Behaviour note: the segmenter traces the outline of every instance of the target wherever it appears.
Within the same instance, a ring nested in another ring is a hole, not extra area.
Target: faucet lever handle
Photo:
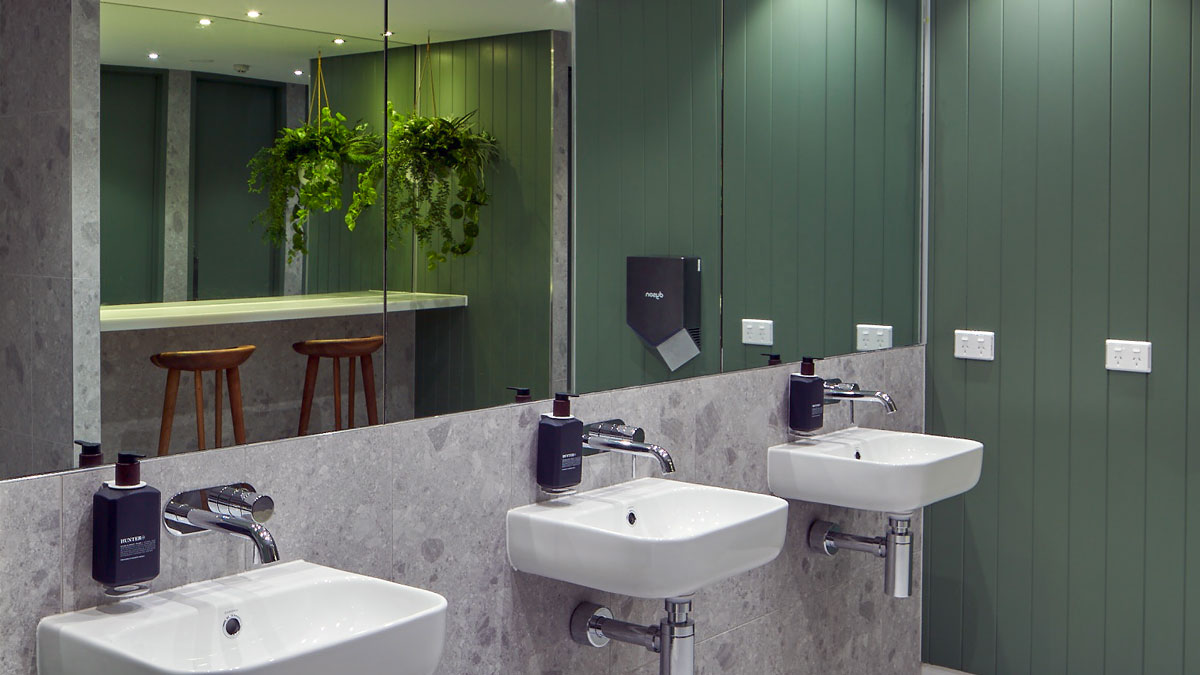
[[[246,484],[236,484],[210,488],[205,491],[209,510],[214,513],[236,517],[246,517],[258,523],[265,523],[273,516],[274,506],[273,499],[269,496],[257,493],[252,487]]]
[[[645,433],[642,428],[626,424],[623,419],[610,419],[586,425],[584,430],[588,434],[599,434],[632,440],[638,442],[645,442]]]

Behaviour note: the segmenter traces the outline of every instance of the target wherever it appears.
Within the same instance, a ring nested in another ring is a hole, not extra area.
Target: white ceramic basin
[[[37,627],[38,675],[133,675],[203,673],[235,673],[251,675],[325,675],[350,672],[366,675],[430,675],[437,667],[443,647],[447,602],[436,593],[300,561],[275,564],[244,573],[90,609],[44,618]],[[239,631],[231,638],[225,630],[229,617],[238,617]]]
[[[983,446],[980,442],[964,439],[870,429],[853,428],[771,447],[768,451],[768,482],[771,492],[782,497],[851,508],[903,514],[969,490],[976,484],[980,476]]]
[[[507,515],[507,540],[510,563],[517,570],[624,595],[647,598],[671,598],[689,594],[713,582],[760,566],[774,559],[782,548],[786,530],[787,502],[772,496],[653,478],[646,478],[510,510]]]

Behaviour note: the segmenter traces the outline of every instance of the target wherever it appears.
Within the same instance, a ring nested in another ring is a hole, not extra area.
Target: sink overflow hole
[[[231,638],[238,635],[242,627],[240,619],[236,616],[229,616],[224,620],[223,627],[223,631],[227,637]]]
[[[636,522],[637,518],[634,512],[630,511],[627,516],[627,521],[632,527]]]
[[[855,459],[857,460],[861,459],[861,455],[860,452],[856,451],[855,454]]]

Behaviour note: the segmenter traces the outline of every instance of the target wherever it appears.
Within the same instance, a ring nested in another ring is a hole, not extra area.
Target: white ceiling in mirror
[[[309,83],[309,60],[321,50],[327,55],[349,54],[382,49],[382,41],[340,34],[295,29],[263,24],[246,19],[233,20],[213,15],[167,11],[113,3],[101,3],[101,62],[106,65],[145,67],[199,71],[303,84]],[[334,39],[345,37],[341,45],[333,44]],[[208,25],[201,25],[200,19],[209,19]]]
[[[383,16],[383,0],[344,0],[334,3],[323,0],[148,0],[137,3],[101,3],[101,61],[107,65],[146,66],[243,75],[234,64],[250,65],[244,76],[283,81],[304,81],[293,74],[296,69],[305,70],[309,59],[320,49],[331,55],[378,50]],[[544,0],[391,0],[389,21],[394,43],[424,43],[427,36],[436,42],[547,29],[570,31],[573,23],[572,1]],[[345,44],[333,45],[334,37],[345,37]],[[210,25],[200,25],[200,19],[211,19]],[[259,13],[254,19],[247,15],[251,11]],[[159,54],[151,61],[149,53]]]

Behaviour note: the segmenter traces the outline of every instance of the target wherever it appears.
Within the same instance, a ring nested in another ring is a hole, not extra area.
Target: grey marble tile
[[[70,77],[70,0],[6,0],[0,9],[4,13],[0,18],[0,81],[5,83],[5,95],[0,98],[0,116],[64,108],[69,107]]]
[[[30,433],[36,438],[68,444],[73,440],[73,392],[72,284],[70,279],[51,277],[33,277],[30,282],[32,348],[31,357],[27,363],[30,375],[30,414],[34,423]]]
[[[20,179],[24,185],[25,207],[28,211],[31,238],[29,242],[30,272],[35,275],[71,278],[73,261],[72,238],[71,133],[71,112],[66,109],[38,113],[29,117],[17,152],[23,153],[25,160],[24,169]]]
[[[509,493],[504,478],[514,450],[511,415],[495,409],[456,419],[434,418],[390,428],[386,443],[394,473],[391,504],[393,543],[392,580],[432,590],[445,596],[450,604],[447,647],[439,673],[499,673],[504,651],[502,639],[510,596],[511,571],[506,557],[504,515]]]
[[[26,434],[16,433],[0,428],[0,481],[27,475],[30,462],[30,455],[33,451],[34,445],[33,438]]]
[[[99,308],[100,302],[99,279],[93,278],[76,278],[72,280],[72,340],[73,438],[101,440],[101,384]]]
[[[28,436],[32,434],[32,421],[33,347],[31,277],[0,273],[0,315],[6,318],[0,322],[0,382],[5,383],[0,389],[0,430]]]
[[[556,30],[552,35],[552,131],[552,205],[551,316],[551,391],[567,391],[570,360],[570,206],[570,115],[571,97],[570,74],[570,34]]]
[[[415,369],[416,316],[414,312],[389,313],[387,320],[387,342],[382,352],[383,356],[382,363],[376,363],[377,372],[385,373],[388,390],[385,406],[380,413],[383,420],[389,422],[408,420],[415,416],[415,398],[416,394]]]
[[[613,645],[599,649],[574,643],[570,638],[568,626],[573,609],[582,602],[594,602],[607,606],[620,616],[622,598],[590,589],[519,572],[511,572],[512,602],[506,625],[507,631],[501,673],[555,673],[575,675],[600,675],[617,672],[615,661],[621,649],[641,649],[631,645]]]
[[[60,523],[62,503],[62,479],[57,476],[26,479],[0,484],[0,528],[6,543],[0,550],[0,575],[4,580],[4,592],[0,594],[0,646],[0,671],[8,675],[35,675],[35,631],[39,618],[61,612],[61,588],[62,548],[60,538]]]
[[[100,150],[99,69],[97,62],[91,77],[79,77],[80,85],[72,92],[70,163],[71,197],[71,221],[72,278],[100,279]],[[75,0],[87,8],[93,5],[92,0]],[[93,104],[88,104],[87,97],[93,94],[96,98]]]
[[[389,453],[384,434],[376,428],[365,432],[324,434],[316,437],[247,446],[244,479],[275,501],[275,515],[265,524],[276,540],[282,560],[302,559],[336,568],[387,579],[391,569],[392,514],[392,490]]]
[[[181,301],[187,299],[188,280],[187,273],[191,153],[191,72],[171,69],[167,77],[166,145],[166,157],[164,191],[163,301]]]

